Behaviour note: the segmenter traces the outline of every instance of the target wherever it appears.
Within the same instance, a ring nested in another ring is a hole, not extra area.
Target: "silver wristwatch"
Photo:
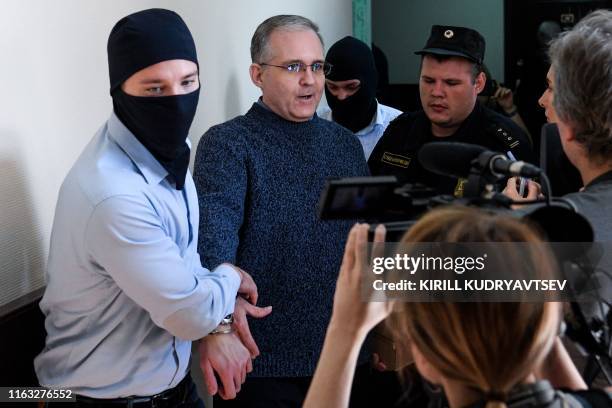
[[[231,333],[233,332],[232,325],[234,321],[233,314],[229,314],[223,318],[218,326],[208,334],[226,334]]]

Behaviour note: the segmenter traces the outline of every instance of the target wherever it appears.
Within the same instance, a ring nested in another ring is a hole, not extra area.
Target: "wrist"
[[[350,324],[345,321],[340,321],[332,317],[329,325],[327,330],[330,336],[338,336],[339,338],[355,340],[353,341],[357,344],[362,343],[365,339],[369,331],[357,325]]]
[[[228,314],[230,315],[225,316],[217,327],[210,332],[209,335],[222,334],[226,334],[233,333],[233,330],[234,331],[232,326],[234,321],[233,314]]]
[[[243,275],[241,269],[234,265],[226,262],[222,264],[225,265],[231,268],[237,275],[240,283],[242,283],[243,277]]]

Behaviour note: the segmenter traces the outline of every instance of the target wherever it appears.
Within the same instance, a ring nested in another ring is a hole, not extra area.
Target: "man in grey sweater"
[[[324,61],[322,40],[314,23],[304,17],[284,15],[269,18],[258,27],[252,39],[250,75],[254,84],[262,90],[262,96],[245,115],[213,127],[206,132],[198,145],[194,173],[201,214],[199,248],[202,264],[212,267],[230,260],[253,275],[258,284],[261,304],[273,305],[274,312],[265,319],[253,321],[251,331],[260,348],[251,348],[253,356],[262,353],[254,362],[254,369],[234,401],[215,400],[215,407],[237,406],[260,407],[281,406],[296,407],[301,406],[318,359],[332,308],[333,293],[346,238],[352,222],[343,221],[320,221],[315,210],[327,178],[366,176],[368,170],[359,142],[349,131],[336,124],[317,117],[315,111],[323,91],[325,74],[330,68]],[[243,316],[235,316],[236,321],[244,321]]]

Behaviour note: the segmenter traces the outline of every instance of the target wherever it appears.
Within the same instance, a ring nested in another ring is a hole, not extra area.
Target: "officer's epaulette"
[[[520,145],[520,141],[513,135],[511,130],[507,127],[502,124],[498,123],[493,123],[489,126],[487,134],[491,134],[499,140],[505,146],[510,150],[514,149]]]

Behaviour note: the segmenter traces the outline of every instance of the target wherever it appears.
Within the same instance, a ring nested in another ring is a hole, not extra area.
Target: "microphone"
[[[484,151],[478,156],[478,161],[483,169],[487,169],[495,176],[501,178],[504,176],[514,176],[531,178],[539,176],[542,171],[541,169],[524,161],[510,160],[502,153],[488,151]]]
[[[467,178],[474,168],[482,173],[487,173],[499,178],[504,176],[535,177],[541,174],[541,169],[528,163],[510,160],[502,153],[490,151],[478,145],[454,142],[432,142],[426,144],[419,150],[418,159],[425,169],[440,175],[462,178]]]
[[[419,161],[424,168],[436,174],[460,178],[461,177],[467,177],[470,173],[472,166],[471,162],[486,150],[481,146],[463,143],[443,142],[431,142],[422,146],[418,153],[418,157]]]

